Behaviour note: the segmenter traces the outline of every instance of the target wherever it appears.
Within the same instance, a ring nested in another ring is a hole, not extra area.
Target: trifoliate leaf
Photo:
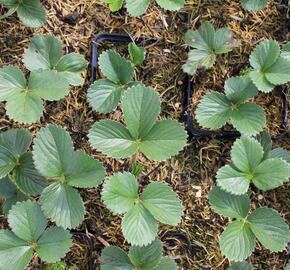
[[[139,145],[141,151],[149,158],[158,161],[162,161],[175,155],[185,147],[187,140],[187,134],[183,127],[180,123],[175,120],[168,119],[166,120],[162,120],[156,123],[145,137],[141,138],[141,142]]]
[[[157,4],[161,6],[163,8],[167,10],[176,11],[184,7],[185,1],[186,0],[156,0]]]
[[[129,52],[130,58],[133,64],[138,65],[142,64],[144,62],[146,54],[146,49],[143,47],[138,47],[135,43],[131,42],[128,46],[128,50]]]
[[[34,158],[36,168],[43,176],[51,178],[59,177],[67,172],[70,165],[73,147],[72,141],[68,133],[64,129],[59,126],[54,125],[50,125],[47,127],[43,128],[38,132],[34,141],[33,160]]]
[[[240,0],[242,4],[245,9],[251,11],[255,11],[263,9],[267,4],[267,1],[269,0]]]
[[[105,182],[102,193],[102,199],[107,208],[116,213],[121,214],[127,212],[134,207],[135,202],[138,198],[138,183],[136,179],[132,174],[128,173],[118,173],[113,175]]]
[[[197,107],[196,112],[196,119],[200,125],[210,128],[219,128],[224,125],[225,125],[228,120],[230,119],[231,111],[231,105],[230,101],[226,98],[226,96],[221,93],[216,92],[212,92],[203,96],[200,103]]]
[[[40,236],[44,231],[47,225],[47,220],[43,214],[41,210],[40,205],[35,202],[29,200],[24,202],[19,202],[12,207],[8,215],[8,221],[11,228],[14,233],[20,238],[26,241],[31,242],[36,242]]]
[[[133,68],[131,62],[122,57],[116,52],[112,50],[107,50],[100,55],[98,61],[101,71],[108,79],[117,84],[125,84],[132,80],[133,76]]]
[[[112,12],[118,11],[122,7],[124,0],[103,0],[101,1],[109,4],[109,7]]]
[[[124,94],[122,100],[122,108],[124,115],[124,117],[127,127],[134,138],[142,138],[146,136],[152,128],[155,123],[158,116],[160,112],[160,99],[156,92],[149,88],[139,85],[128,89]]]
[[[233,103],[240,103],[249,99],[255,96],[258,92],[258,90],[256,86],[252,83],[251,79],[247,76],[242,76],[244,77],[232,77],[228,79],[225,83],[225,93],[227,98]]]
[[[91,107],[95,110],[102,113],[108,113],[115,109],[117,106],[120,100],[123,89],[114,83],[108,80],[101,79],[94,82],[90,87],[88,91],[88,100],[90,104]]]
[[[217,181],[217,185],[227,192],[237,195],[239,195],[243,194],[247,192],[250,184],[250,180],[247,178],[247,174],[236,170],[230,165],[225,165],[225,166],[219,169],[216,175]]]
[[[123,219],[122,224],[122,231],[127,241],[133,245],[145,246],[149,244],[155,239],[158,229],[157,223],[153,216],[150,213],[141,203],[137,203],[132,209],[127,212]]]
[[[277,59],[277,60],[271,67],[266,70],[265,76],[268,81],[272,84],[277,85],[288,83],[290,80],[290,62],[287,60],[281,57]]]
[[[290,61],[290,42],[289,42],[283,46],[281,53],[281,57],[289,61]]]
[[[279,158],[287,162],[288,163],[290,163],[290,155],[287,150],[281,148],[277,148],[272,150],[269,152],[269,157],[272,158]]]
[[[160,222],[171,225],[175,226],[181,221],[181,217],[183,213],[182,206],[180,201],[170,187],[163,183],[150,183],[146,188],[142,194],[140,198],[143,206],[152,214],[154,218]]]
[[[253,82],[259,90],[264,91],[262,92],[268,93],[274,89],[275,87],[275,85],[269,82],[266,78],[264,73],[263,72],[254,70],[249,73],[249,75]]]
[[[135,153],[138,147],[137,143],[134,140],[130,133],[121,123],[111,120],[102,120],[102,121],[95,123],[90,130],[88,135],[91,146],[104,153],[112,157],[117,158],[122,158],[127,157]]]
[[[0,269],[19,270],[23,270],[28,264],[32,258],[33,250],[26,242],[16,236],[12,232],[5,230],[0,230]]]
[[[253,270],[252,266],[247,262],[245,261],[243,262],[236,262],[232,264],[231,265],[229,269],[227,270]]]
[[[60,40],[54,36],[49,34],[45,35],[41,35],[35,34],[31,40],[29,47],[25,51],[24,55],[23,60],[25,67],[31,71],[35,71],[39,69],[48,70],[53,69],[56,65],[60,59],[62,55],[62,44]]]
[[[144,14],[149,6],[150,0],[126,0],[126,7],[129,14],[134,17],[140,16],[140,15]]]
[[[273,252],[277,252],[282,250],[286,248],[287,244],[289,241],[289,234],[290,232],[287,225],[284,220],[279,213],[272,209],[268,208],[258,208],[248,217],[249,225],[251,229],[260,242],[267,248]]]
[[[241,219],[246,217],[250,209],[250,200],[248,196],[246,195],[233,195],[229,193],[224,191],[218,187],[214,187],[208,194],[209,202],[211,206],[214,210],[217,213],[224,216],[232,218],[239,218]]]
[[[228,226],[222,234],[220,240],[220,247],[222,252],[229,260],[234,261],[241,261],[247,258],[253,251],[255,247],[255,236],[252,231],[249,224],[242,221],[235,221],[228,225]]]
[[[262,160],[264,154],[262,146],[255,139],[247,137],[243,137],[237,140],[236,140],[232,147],[231,152],[231,156],[232,160],[237,168],[243,172],[250,173],[252,173]]]
[[[46,262],[52,263],[58,261],[65,256],[65,255],[69,250],[72,245],[72,241],[70,232],[61,228],[57,227],[51,227],[46,229],[37,242],[35,249],[37,253],[42,260]]]
[[[23,23],[24,24],[29,27],[36,28],[40,27],[44,25],[46,21],[46,12],[44,7],[40,4],[40,0],[23,0],[19,2],[18,1],[19,5],[17,11],[17,12],[19,18]]]
[[[14,155],[18,157],[24,153],[26,152],[32,141],[32,137],[29,131],[25,129],[10,129],[10,130],[0,133],[0,145],[4,146],[7,149]]]
[[[134,270],[135,268],[131,262],[127,254],[121,249],[117,247],[111,246],[107,247],[105,247],[102,251],[101,257],[100,260],[101,270],[122,270],[120,269],[129,270]]]
[[[169,258],[168,257],[164,257],[160,260],[159,264],[152,270],[177,270],[177,266],[175,262]]]
[[[84,205],[80,195],[76,190],[66,184],[58,183],[54,183],[44,189],[42,193],[40,198],[42,209],[47,217],[48,217],[57,224],[55,225],[65,228],[75,228],[83,221],[85,212]]]
[[[19,165],[15,166],[13,173],[12,179],[13,181],[22,192],[28,195],[37,195],[41,193],[44,188],[48,186],[48,184],[45,178],[39,174],[40,173],[36,170],[33,162],[32,153],[28,152],[22,155],[19,160]]]
[[[277,187],[282,186],[284,182],[287,182],[290,177],[290,164],[287,163],[283,160],[278,159],[274,158],[274,159],[269,158],[261,163],[256,168],[254,172],[253,171],[253,176],[252,181],[255,186],[264,191],[276,188]]]
[[[149,245],[141,247],[137,246],[131,246],[129,253],[129,257],[132,263],[137,269],[139,268],[143,270],[151,270],[156,267],[159,263],[161,259],[162,255],[162,242],[159,240],[155,240]]]

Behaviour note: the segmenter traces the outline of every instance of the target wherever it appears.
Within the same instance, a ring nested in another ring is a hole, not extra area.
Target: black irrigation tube
[[[94,266],[93,259],[92,255],[94,246],[93,243],[93,239],[86,234],[87,233],[77,231],[75,230],[71,230],[70,233],[74,236],[80,236],[84,238],[88,243],[89,244],[88,257],[88,269],[90,270],[94,270]]]

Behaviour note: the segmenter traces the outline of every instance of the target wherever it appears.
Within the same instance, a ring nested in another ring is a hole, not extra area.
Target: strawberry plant
[[[127,241],[133,245],[140,246],[146,246],[154,241],[158,228],[157,221],[167,224],[175,226],[181,221],[182,211],[182,205],[176,194],[164,183],[158,182],[150,183],[140,195],[138,192],[139,185],[134,175],[127,173],[116,173],[109,178],[104,184],[102,194],[102,199],[107,208],[118,214],[125,214],[122,221],[122,231]]]
[[[44,215],[39,204],[31,201],[27,201],[23,202],[19,202],[13,206],[8,215],[8,221],[12,231],[8,230],[0,230],[0,269],[19,270],[24,270],[32,258],[34,251],[44,262],[55,262],[60,260],[69,250],[72,245],[71,234],[67,231],[58,227],[47,227],[48,221]]]
[[[267,4],[268,0],[240,0],[242,4],[245,9],[251,11],[255,11],[263,9]]]
[[[23,194],[36,196],[42,192],[42,191],[48,184],[46,180],[35,168],[32,157],[32,153],[27,151],[32,141],[32,137],[28,130],[22,129],[13,129],[0,133],[0,178],[6,177],[6,178],[0,180],[7,182],[7,175],[14,184],[8,184],[6,193],[3,197],[9,199],[13,198],[12,202],[17,198],[26,198]],[[15,192],[15,188],[15,184],[21,193]],[[4,186],[3,182],[0,183]]]
[[[258,44],[250,56],[250,64],[253,70],[249,74],[250,77],[259,90],[267,93],[273,90],[276,85],[286,84],[284,83],[290,82],[290,63],[287,59],[283,58],[283,53],[281,56],[281,52],[279,44],[275,41],[271,40],[264,40]]]
[[[229,269],[227,270],[253,270],[252,266],[247,262],[245,261],[241,262],[236,262],[232,264],[231,265]]]
[[[126,0],[126,7],[129,14],[134,17],[139,16],[145,13],[149,6],[150,2],[150,0]],[[180,9],[184,6],[185,0],[156,0],[157,4],[162,8],[167,9],[165,10],[175,11]],[[124,0],[102,0],[102,2],[108,3],[110,8],[110,10],[114,12],[119,10],[123,6]]]
[[[166,120],[156,121],[160,111],[160,99],[156,92],[151,89],[139,84],[128,89],[123,95],[121,106],[124,116],[124,120],[126,126],[116,121],[110,120],[103,120],[94,124],[89,133],[89,141],[93,147],[107,155],[114,158],[125,158],[136,154],[139,150],[149,158],[158,161],[164,160],[176,154],[183,149],[186,143],[187,135],[183,127],[175,120]]]
[[[236,219],[236,220],[229,224],[221,236],[219,242],[222,253],[231,261],[241,261],[245,259],[254,251],[257,238],[263,246],[269,249],[273,252],[281,251],[285,249],[289,240],[289,234],[290,232],[286,223],[279,213],[272,209],[268,208],[257,208],[249,214],[250,208],[250,198],[246,195],[235,195],[228,193],[218,187],[214,187],[209,193],[209,202],[214,211],[223,216]]]
[[[159,240],[154,240],[151,244],[144,247],[135,246],[131,246],[128,254],[120,248],[114,246],[110,246],[103,249],[102,254],[100,259],[101,265],[101,270],[121,270],[119,269],[134,270],[177,270],[175,262],[167,257],[162,257],[162,242]]]
[[[80,195],[75,188],[90,188],[98,186],[102,181],[105,176],[105,171],[100,162],[85,154],[85,151],[73,151],[73,143],[68,133],[62,127],[51,125],[41,129],[34,140],[33,159],[38,172],[47,179],[51,183],[42,192],[40,198],[42,209],[47,217],[56,223],[56,225],[64,228],[75,228],[83,221],[85,213],[84,204]]]
[[[250,135],[254,135],[262,131],[266,121],[265,115],[263,109],[258,105],[254,103],[246,102],[245,101],[253,97],[257,94],[258,90],[256,86],[251,81],[246,75],[242,77],[233,77],[227,80],[225,84],[225,93],[215,92],[208,93],[202,97],[201,101],[197,107],[196,114],[196,119],[201,126],[209,128],[219,128],[226,124],[230,120],[234,127],[243,134]]]
[[[182,67],[184,72],[190,75],[195,74],[198,68],[204,67],[208,69],[212,67],[215,63],[217,55],[226,53],[232,51],[233,48],[239,45],[237,41],[233,39],[232,34],[228,29],[224,28],[219,29],[215,30],[212,24],[208,22],[204,22],[199,29],[195,31],[191,30],[188,30],[185,35],[185,40],[186,44],[193,48],[189,53],[187,62]]]
[[[40,3],[40,0],[0,0],[0,4],[4,6],[6,8],[8,8],[8,12],[1,16],[0,15],[0,19],[6,18],[16,12],[21,22],[28,27],[36,28],[40,27],[44,25],[46,21],[46,12],[44,8]]]
[[[247,192],[250,184],[251,183],[263,191],[273,189],[282,185],[287,182],[290,176],[290,156],[286,150],[279,148],[271,150],[272,145],[268,135],[264,135],[259,141],[253,138],[245,137],[236,140],[231,150],[231,158],[232,162],[228,165],[226,165],[219,169],[216,176],[218,186],[224,190],[233,194],[243,194]]]
[[[87,67],[87,62],[82,55],[75,53],[70,53],[63,56],[63,51],[62,44],[61,40],[52,35],[35,35],[32,39],[29,46],[25,51],[23,60],[24,64],[28,70],[32,71],[43,70],[52,70],[63,77],[63,80],[67,80],[69,84],[76,86],[82,85],[85,82],[81,75]]]

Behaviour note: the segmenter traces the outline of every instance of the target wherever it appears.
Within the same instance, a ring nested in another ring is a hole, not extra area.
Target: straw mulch
[[[80,52],[90,61],[91,40],[95,35],[105,32],[128,33],[135,39],[142,35],[157,38],[158,42],[153,46],[149,46],[146,63],[137,69],[137,77],[160,94],[162,101],[162,118],[168,117],[180,119],[182,109],[183,87],[184,75],[180,67],[187,59],[187,48],[184,44],[183,37],[187,28],[185,12],[191,14],[191,27],[195,29],[205,20],[209,20],[217,27],[229,27],[243,44],[229,54],[220,56],[215,67],[209,71],[201,70],[193,80],[195,93],[193,97],[193,109],[202,94],[214,90],[222,91],[224,82],[227,78],[238,74],[240,70],[248,65],[248,55],[257,43],[264,38],[275,38],[281,41],[282,11],[276,7],[282,2],[278,0],[270,1],[269,7],[263,11],[251,13],[242,10],[238,0],[209,0],[205,1],[189,0],[185,8],[179,12],[167,12],[154,5],[141,18],[130,18],[124,11],[114,14],[110,13],[106,4],[93,0],[48,0],[43,2],[48,12],[48,23],[43,27],[36,30],[29,29],[20,24],[17,17],[10,17],[0,22],[0,67],[9,64],[17,65],[25,71],[21,60],[24,50],[34,33],[51,33],[62,39],[66,52]],[[216,214],[210,209],[207,198],[208,191],[215,185],[215,172],[229,160],[229,151],[233,141],[228,139],[212,138],[199,138],[189,142],[187,147],[176,157],[161,163],[153,162],[141,156],[138,160],[145,165],[144,175],[140,179],[140,184],[144,186],[153,181],[166,181],[178,193],[185,207],[184,216],[180,225],[176,227],[160,225],[159,235],[163,241],[165,254],[175,259],[181,270],[212,269],[222,270],[227,268],[229,262],[221,254],[218,244],[218,238],[229,220]],[[57,124],[66,128],[70,133],[74,141],[76,149],[82,149],[92,156],[101,160],[107,168],[107,175],[120,171],[125,171],[129,169],[130,160],[114,160],[92,149],[88,142],[87,133],[93,123],[104,117],[122,121],[122,115],[119,109],[109,115],[102,115],[92,111],[86,101],[86,92],[90,82],[89,70],[85,76],[87,81],[83,87],[73,87],[69,95],[61,102],[45,102],[46,113],[40,122],[32,125],[20,125],[7,118],[5,111],[5,104],[0,103],[0,131],[21,126],[27,128],[34,134],[42,127],[48,124]],[[96,269],[100,269],[98,260],[102,249],[107,244],[119,246],[127,250],[129,246],[125,241],[121,231],[120,216],[114,215],[106,209],[100,200],[100,187],[95,189],[81,190],[81,194],[85,202],[87,213],[85,221],[77,230],[86,231],[94,240],[93,257]],[[254,189],[253,196],[253,209],[259,206],[270,206],[284,214],[289,223],[289,184],[269,192],[264,192]],[[258,244],[255,253],[249,258],[256,269],[271,270],[282,270],[287,261],[287,252],[271,253]],[[259,95],[257,102],[266,108],[269,122],[268,128],[273,135],[281,132],[281,109],[279,95],[275,93],[267,95]],[[88,243],[80,237],[74,237],[74,246],[65,259],[70,265],[75,265],[81,270],[87,270],[87,261]],[[41,263],[35,257],[28,269],[41,269]],[[288,138],[275,142],[275,146],[290,147]],[[8,228],[3,214],[0,218],[2,226]],[[120,50],[124,52],[125,44]]]

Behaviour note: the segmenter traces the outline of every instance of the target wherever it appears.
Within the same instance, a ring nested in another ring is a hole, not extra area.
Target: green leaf
[[[259,142],[252,138],[246,137],[242,137],[239,139],[237,139],[232,147],[231,152],[231,156],[232,160],[237,168],[243,172],[248,173],[252,173],[262,160],[264,154],[263,149]]]
[[[273,252],[277,252],[285,249],[289,240],[289,234],[290,232],[287,225],[284,220],[279,213],[272,209],[268,208],[258,208],[248,217],[249,225],[251,229],[260,242],[267,248]]]
[[[19,161],[19,165],[18,165],[14,167],[12,180],[22,192],[28,195],[37,195],[41,193],[44,188],[48,186],[48,184],[45,178],[41,176],[37,170],[36,170],[33,162],[32,153],[28,152],[30,153],[25,153],[20,157]]]
[[[36,242],[41,235],[44,231],[47,225],[47,220],[43,214],[41,210],[40,205],[35,202],[29,201],[19,202],[12,207],[8,215],[8,221],[10,226],[15,234],[20,238],[26,241],[31,242]]]
[[[46,100],[52,101],[59,100],[65,97],[69,92],[69,84],[60,74],[55,71],[51,70],[39,70],[41,71],[37,71],[31,72],[29,79],[28,87],[32,92],[33,93]]]
[[[150,270],[156,267],[159,263],[161,259],[162,255],[162,242],[159,240],[155,240],[149,245],[143,247],[135,246],[131,246],[129,253],[129,257],[133,265],[137,268],[139,268],[143,270]]]
[[[169,258],[167,257],[163,257],[159,263],[153,270],[177,270],[177,266],[175,262]]]
[[[155,239],[158,229],[157,223],[153,216],[150,213],[142,204],[138,203],[124,216],[122,223],[122,231],[127,241],[133,245],[144,246],[148,245]]]
[[[146,188],[142,194],[140,198],[143,206],[153,215],[156,220],[163,223],[175,226],[181,221],[181,217],[183,213],[183,208],[180,201],[177,197],[176,193],[172,191],[171,187],[170,187],[163,183],[150,183]]]
[[[18,16],[19,18],[23,23],[24,24],[29,27],[36,28],[40,27],[44,25],[46,21],[46,12],[44,7],[40,4],[40,0],[22,0],[19,4],[17,11]]]
[[[132,42],[128,44],[128,49],[131,60],[135,65],[140,65],[144,62],[146,54],[146,49],[143,47],[139,47],[134,43]]]
[[[289,42],[283,46],[281,53],[281,57],[282,57],[287,60],[290,61],[290,42]]]
[[[243,134],[250,136],[251,135],[255,135],[263,130],[263,126],[264,127],[266,123],[266,119],[264,111],[262,107],[254,103],[244,103],[246,104],[241,104],[238,108],[232,111],[231,116],[231,120],[234,127]]]
[[[102,193],[102,199],[107,208],[116,213],[121,214],[127,212],[134,207],[135,202],[138,198],[138,183],[136,179],[132,174],[128,173],[117,173],[113,175],[105,182]]]
[[[184,7],[185,1],[186,0],[156,0],[157,4],[161,6],[163,8],[167,10],[176,11]]]
[[[250,56],[250,63],[253,68],[259,71],[265,72],[263,71],[265,71],[269,68],[277,61],[280,54],[280,48],[278,42],[273,40],[265,40],[261,42],[260,42],[253,51]]]
[[[133,76],[133,70],[131,62],[122,57],[116,52],[112,50],[107,50],[101,54],[98,60],[99,66],[102,73],[110,80],[117,84],[119,84],[123,85],[127,83],[132,80]]]
[[[72,245],[72,241],[70,232],[61,228],[57,227],[50,227],[49,229],[48,227],[37,242],[35,249],[37,253],[42,260],[46,262],[52,263],[58,261],[65,256],[65,255],[69,250]]]
[[[132,264],[127,254],[121,249],[117,247],[113,246],[108,246],[110,247],[105,247],[102,251],[101,257],[100,260],[101,270],[134,270],[135,268]]]
[[[258,187],[260,189],[264,191],[276,188],[283,185],[283,183],[287,182],[290,177],[290,164],[289,164],[282,160],[274,158],[275,159],[269,158],[261,163],[254,171],[252,180],[254,185]]]
[[[269,157],[272,158],[279,158],[287,162],[288,163],[290,163],[290,155],[287,150],[281,148],[277,148],[272,150],[269,152]]]
[[[129,88],[124,94],[122,100],[122,110],[124,115],[124,119],[129,130],[133,138],[142,138],[146,136],[152,128],[155,123],[158,116],[160,112],[160,99],[156,92],[149,88],[141,85],[140,85]]]
[[[187,134],[184,128],[180,123],[175,120],[168,119],[166,120],[161,120],[155,124],[147,135],[141,139],[141,143],[139,145],[141,151],[149,158],[158,161],[162,161],[175,155],[184,148],[187,142]]]
[[[140,15],[144,14],[149,6],[150,0],[126,0],[126,7],[129,14],[134,17],[140,16]]]
[[[272,148],[272,143],[271,138],[269,134],[267,132],[263,131],[258,137],[257,139],[259,143],[260,143],[263,148],[264,153],[263,160],[267,158],[268,157],[270,152]]]
[[[117,158],[122,158],[130,156],[134,154],[138,147],[131,135],[129,131],[120,123],[112,120],[102,120],[102,121],[95,123],[90,130],[88,135],[91,146],[104,153],[112,157]]]
[[[281,57],[279,57],[275,63],[269,68],[267,70],[265,74],[266,79],[272,84],[277,85],[284,84],[288,82],[290,82],[290,61],[287,60]]]
[[[53,125],[49,125],[38,132],[34,141],[33,160],[34,158],[36,168],[43,176],[52,178],[59,177],[68,170],[69,166],[70,166],[73,147],[72,141],[68,133],[64,129],[59,126]]]
[[[29,131],[25,129],[21,129],[17,128],[18,129],[11,129],[7,131],[0,133],[0,145],[4,146],[7,149],[14,155],[18,157],[19,156],[26,152],[30,145],[32,141],[32,137]]]
[[[224,190],[235,195],[239,195],[243,194],[247,192],[249,187],[250,181],[245,173],[240,172],[235,169],[230,165],[226,165],[221,168],[218,171],[216,175],[217,182],[218,183],[216,184]]]
[[[110,11],[111,10],[113,12],[119,11],[118,10],[122,7],[124,0],[103,0],[101,1],[109,4]]]
[[[119,86],[112,82],[108,80],[101,79],[96,81],[92,84],[88,90],[88,100],[91,107],[95,110],[102,113],[108,113],[114,110],[117,106],[120,100],[121,96],[123,90]]]
[[[264,73],[259,71],[254,70],[249,73],[249,75],[253,82],[259,90],[264,92],[267,93],[271,92],[275,87],[275,85],[269,82],[266,78]]]
[[[285,270],[290,270],[290,262],[288,260],[288,264],[286,266]]]
[[[231,104],[224,94],[216,92],[212,92],[202,97],[201,101],[197,107],[196,112],[196,119],[201,126],[209,128],[219,128],[225,124],[230,119],[231,113]]]
[[[46,34],[48,35],[41,35],[35,34],[31,40],[28,49],[25,49],[23,60],[25,67],[31,71],[35,71],[39,69],[47,70],[48,69],[53,69],[56,65],[60,59],[62,55],[62,45],[61,40],[52,35]]]
[[[18,67],[12,66],[6,66],[8,67],[1,68],[0,71],[0,101],[5,101],[10,97],[22,90],[26,88],[26,80],[23,73],[22,72]]]
[[[222,234],[220,240],[220,247],[222,252],[229,260],[234,261],[241,261],[247,258],[253,251],[255,247],[255,236],[252,231],[249,224],[242,221],[235,221],[228,225],[228,226]]]
[[[4,147],[0,145],[0,178],[2,178],[6,176],[7,174],[13,170],[15,166],[17,161],[14,155]]]
[[[258,92],[258,90],[256,86],[252,83],[251,79],[247,76],[242,76],[244,77],[232,77],[228,79],[225,83],[225,93],[227,98],[233,103],[240,103],[249,99],[255,96]]]
[[[214,187],[208,194],[209,202],[214,211],[220,215],[221,215],[232,218],[237,218],[241,219],[246,217],[250,209],[250,200],[248,196],[247,195],[243,195],[237,196],[238,195],[233,195],[224,191],[218,187]]]
[[[78,226],[84,219],[85,211],[84,205],[80,195],[76,190],[69,186],[65,184],[59,183],[54,183],[43,190],[40,199],[42,208],[46,216],[56,223],[56,225],[65,228],[74,228]]]
[[[269,0],[240,0],[242,4],[245,9],[251,11],[255,11],[263,9],[267,4],[267,1]]]
[[[72,154],[70,163],[70,167],[66,173],[65,178],[66,182],[68,185],[80,188],[86,188],[95,187],[100,185],[105,176],[105,170],[101,163],[93,158],[87,155],[82,151],[77,151]]]
[[[253,270],[252,266],[247,262],[243,261],[245,262],[236,262],[232,264],[231,265],[229,269],[227,270]]]
[[[32,247],[31,247],[24,241],[20,239],[11,232],[6,230],[0,230],[0,269],[19,270],[23,270],[29,263],[32,257],[33,251]]]
[[[12,197],[17,189],[17,188],[8,177],[8,176],[5,177],[1,179],[0,180],[0,198],[6,198],[4,199],[10,198]]]

